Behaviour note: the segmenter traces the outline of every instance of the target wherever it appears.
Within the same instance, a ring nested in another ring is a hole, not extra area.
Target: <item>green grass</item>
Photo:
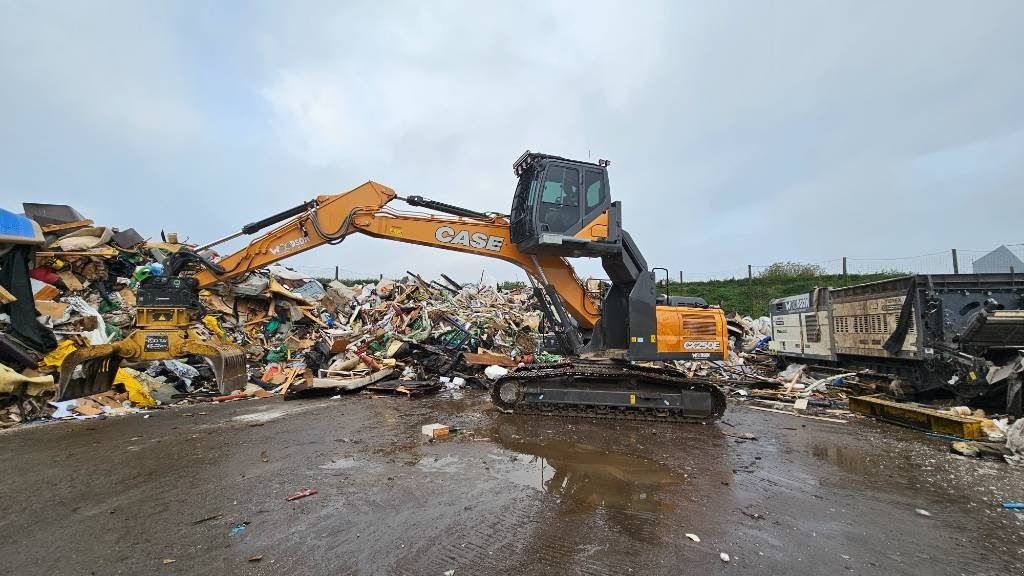
[[[363,285],[368,284],[377,284],[380,280],[379,278],[365,279],[360,279],[340,278],[339,282],[347,286]],[[316,278],[320,283],[326,287],[330,282],[334,281],[334,278],[329,278],[319,277],[321,278]]]
[[[768,305],[771,299],[805,293],[818,286],[836,288],[888,279],[907,274],[893,271],[873,274],[825,275],[807,275],[755,277],[751,280],[742,279],[715,280],[700,282],[669,282],[669,294],[702,297],[711,305],[720,305],[727,312],[735,311],[742,315],[756,317],[768,315]],[[664,288],[658,286],[659,293],[664,293]]]

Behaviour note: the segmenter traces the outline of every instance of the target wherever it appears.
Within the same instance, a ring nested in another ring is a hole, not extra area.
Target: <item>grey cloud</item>
[[[834,256],[887,257],[958,246],[986,247],[1018,241],[1020,211],[1011,209],[1024,175],[1024,70],[1017,61],[1024,45],[1017,28],[1024,6],[1015,2],[921,2],[884,3],[601,2],[597,3],[265,3],[234,11],[231,7],[147,3],[103,4],[97,9],[5,4],[0,25],[0,69],[12,82],[0,95],[5,111],[0,154],[4,208],[15,208],[23,200],[68,201],[98,221],[139,226],[151,235],[166,227],[205,241],[318,194],[341,192],[373,178],[408,194],[425,195],[482,210],[508,210],[514,183],[510,164],[524,148],[611,161],[612,195],[624,203],[625,222],[652,264],[703,272],[786,259],[815,261]],[[470,279],[483,269],[514,278],[514,267],[482,259],[363,238],[297,256],[290,263],[397,275],[410,268],[430,275],[445,270]],[[596,262],[580,262],[581,274],[602,275]]]

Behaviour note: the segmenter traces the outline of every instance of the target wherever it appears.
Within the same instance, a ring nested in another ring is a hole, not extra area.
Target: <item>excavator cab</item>
[[[601,319],[593,331],[585,348],[580,347],[582,340],[570,343],[584,353],[605,354],[612,350],[625,351],[632,360],[724,359],[728,345],[725,319],[720,309],[688,307],[681,302],[658,302],[654,274],[629,234],[621,226],[621,203],[611,201],[606,160],[591,163],[527,151],[514,163],[514,171],[519,178],[510,216],[510,238],[520,251],[530,254],[569,257],[599,257],[610,281],[610,286],[603,296]],[[547,290],[556,311],[563,317],[554,290]]]
[[[511,239],[520,251],[528,254],[551,255],[567,257],[595,257],[615,252],[620,220],[620,204],[611,202],[607,171],[608,161],[602,160],[595,164],[527,151],[514,163],[514,171],[519,179],[511,211]]]

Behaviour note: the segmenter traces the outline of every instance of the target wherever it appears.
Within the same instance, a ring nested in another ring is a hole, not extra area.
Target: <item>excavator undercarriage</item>
[[[669,422],[708,423],[721,418],[726,406],[726,396],[712,383],[688,377],[679,371],[616,360],[596,361],[580,359],[556,364],[521,366],[495,382],[491,393],[494,404],[504,412],[522,414],[534,414]]]

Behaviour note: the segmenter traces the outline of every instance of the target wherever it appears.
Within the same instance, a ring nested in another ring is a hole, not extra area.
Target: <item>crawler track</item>
[[[677,370],[640,365],[618,361],[595,361],[578,360],[556,364],[522,366],[497,381],[492,389],[492,401],[503,411],[518,414],[545,415],[643,421],[694,423],[707,423],[715,421],[723,415],[726,405],[725,395],[713,384],[705,380],[689,378]]]

